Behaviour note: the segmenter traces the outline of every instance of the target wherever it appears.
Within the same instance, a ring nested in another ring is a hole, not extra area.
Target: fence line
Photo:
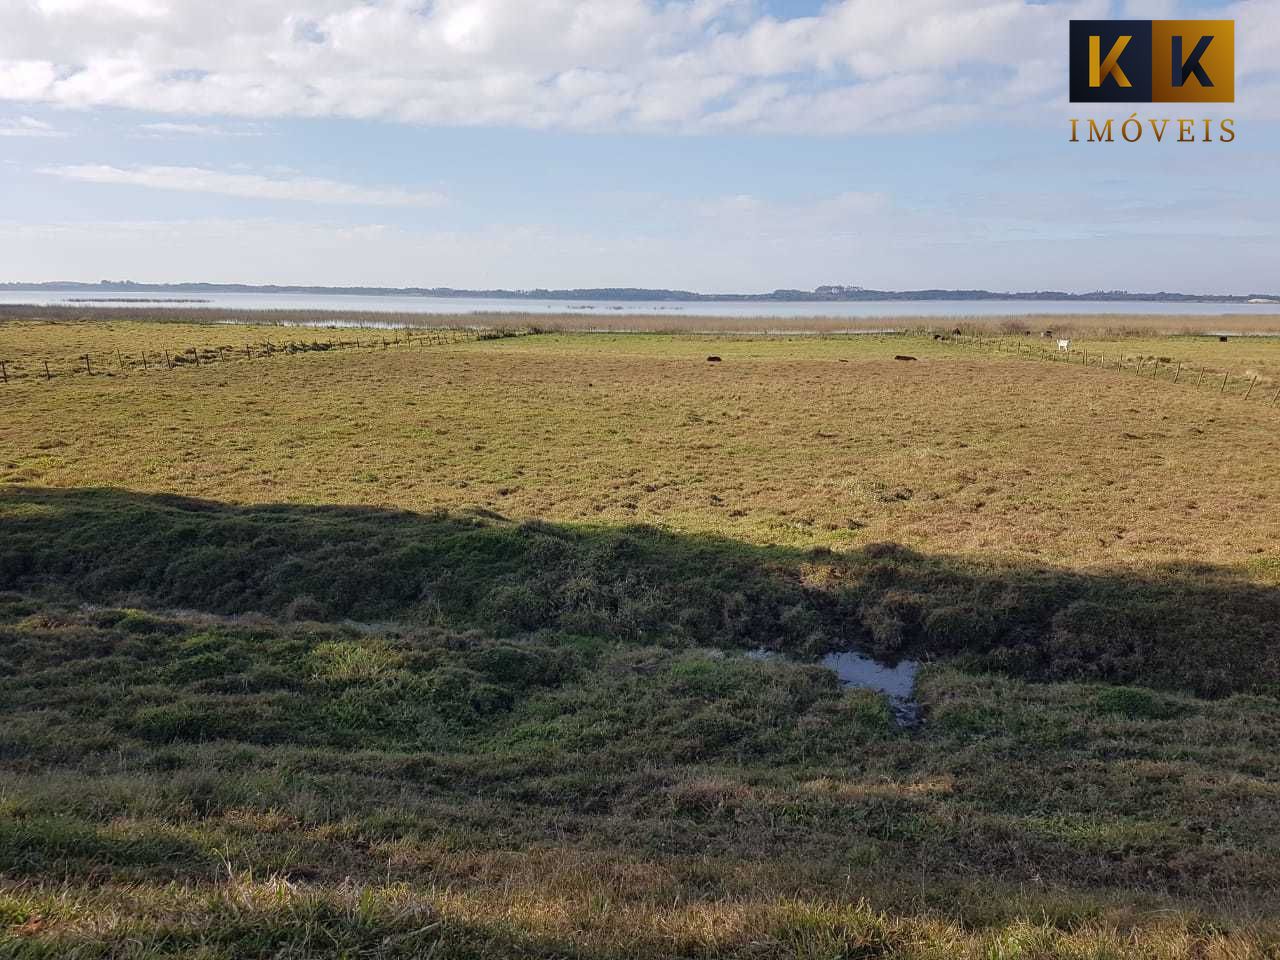
[[[236,346],[193,346],[171,353],[168,347],[144,349],[137,355],[127,355],[117,348],[65,358],[50,359],[0,360],[0,383],[6,384],[20,380],[42,380],[46,382],[67,377],[113,375],[112,364],[120,373],[166,371],[187,366],[197,368],[214,364],[245,363],[282,356],[339,350],[385,350],[395,347],[441,346],[526,335],[527,331],[486,330],[474,331],[441,328],[410,332],[397,332],[393,339],[383,336],[277,342],[270,340]]]
[[[1137,355],[1127,358],[1121,349],[1112,368],[1107,355],[1095,353],[1090,355],[1087,348],[1072,349],[1065,353],[1040,343],[1028,343],[1021,337],[983,337],[979,335],[953,334],[945,339],[964,345],[987,348],[999,353],[1012,354],[1044,361],[1074,364],[1100,370],[1132,371],[1138,376],[1176,384],[1180,382],[1185,367],[1189,366],[1188,362]],[[1233,378],[1230,372],[1212,369],[1204,364],[1200,364],[1194,386],[1201,386],[1207,373],[1215,377],[1222,371],[1223,379],[1217,390],[1220,395],[1227,393],[1229,386],[1242,391],[1241,399],[1248,400],[1261,381],[1258,373],[1246,374]],[[1280,398],[1280,384],[1268,405],[1275,406]],[[1161,373],[1162,362],[1166,370],[1173,369],[1173,374]],[[1128,366],[1127,360],[1136,361],[1134,366]]]

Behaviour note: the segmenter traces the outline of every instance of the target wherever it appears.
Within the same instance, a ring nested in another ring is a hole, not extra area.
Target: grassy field
[[[462,342],[417,342],[262,355],[251,348],[288,339],[279,329],[115,321],[0,322],[0,357],[19,370],[0,395],[0,957],[205,957],[1278,957],[1280,946],[1280,409],[1263,390],[1243,398],[1249,370],[1269,384],[1280,366],[1280,338],[1098,337],[1076,347],[1236,371],[1240,388],[999,350],[981,336],[744,337],[552,333]],[[882,696],[843,689],[812,657],[847,648],[920,660],[921,727],[899,727]],[[222,347],[235,359],[140,369],[142,352]],[[26,376],[45,357],[104,356],[98,375]],[[742,655],[761,645],[793,656],[763,663]]]

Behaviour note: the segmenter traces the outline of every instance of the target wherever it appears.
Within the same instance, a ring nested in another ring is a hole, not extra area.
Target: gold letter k
[[[1123,88],[1130,88],[1131,84],[1118,63],[1119,58],[1132,38],[1131,36],[1120,36],[1103,61],[1101,57],[1101,36],[1090,36],[1089,41],[1090,63],[1090,87],[1099,88],[1106,77],[1113,75],[1118,85]]]

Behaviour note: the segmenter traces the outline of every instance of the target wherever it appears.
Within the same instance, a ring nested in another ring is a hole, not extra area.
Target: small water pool
[[[920,666],[918,661],[904,660],[891,667],[855,651],[829,653],[820,660],[821,665],[835,672],[841,684],[847,687],[873,690],[885,695],[896,720],[902,726],[915,726],[921,722],[920,709],[913,696],[916,677]],[[763,648],[747,652],[746,657],[754,660],[800,662],[783,654]]]

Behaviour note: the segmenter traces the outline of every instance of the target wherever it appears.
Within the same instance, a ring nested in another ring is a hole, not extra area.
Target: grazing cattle
[[[713,355],[707,357],[707,362],[716,363],[722,362],[722,358],[719,356]]]
[[[1059,352],[1068,353],[1070,350],[1071,344],[1071,340],[1067,339],[1058,339],[1057,344]]]
[[[897,355],[893,358],[898,361],[916,361],[917,357],[906,355]]]
[[[1228,336],[1222,335],[1224,336],[1219,336],[1219,342],[1228,342],[1229,339]]]

